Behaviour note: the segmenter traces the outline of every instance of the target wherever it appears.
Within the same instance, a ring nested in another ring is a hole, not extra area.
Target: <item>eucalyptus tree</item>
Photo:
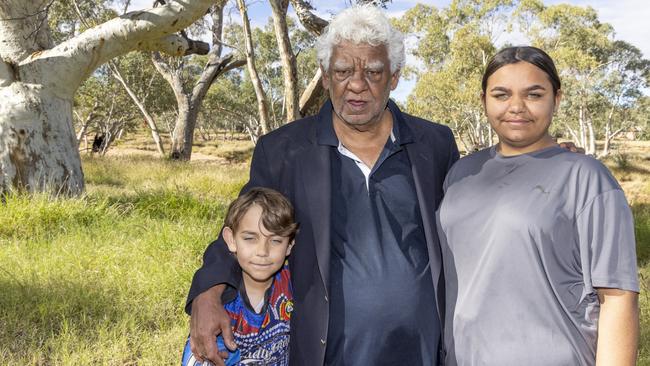
[[[522,21],[523,28],[531,39],[533,44],[548,51],[555,61],[563,81],[564,98],[557,120],[580,145],[585,146],[588,154],[598,154],[595,141],[602,138],[605,142],[599,155],[608,155],[611,141],[615,136],[634,125],[635,121],[628,118],[634,114],[628,113],[637,103],[643,95],[643,90],[648,87],[650,71],[650,62],[644,59],[640,51],[635,47],[625,42],[614,40],[614,28],[609,24],[601,22],[596,11],[592,8],[562,4],[546,6],[539,0],[523,0],[517,11]]]
[[[439,8],[420,4],[407,11],[396,23],[399,29],[417,39],[418,46],[409,51],[420,61],[421,66],[404,69],[406,76],[415,76],[417,80],[416,86],[407,100],[407,108],[410,112],[450,126],[466,151],[472,151],[491,144],[493,136],[492,131],[483,114],[483,108],[480,100],[481,76],[489,58],[496,50],[495,44],[497,39],[509,25],[507,14],[512,9],[513,1],[503,0],[484,1],[472,0],[454,0],[447,8]]]
[[[189,25],[204,14],[212,4],[211,0],[170,1],[167,5],[153,9],[129,13],[101,24],[55,46],[47,20],[49,12],[54,3],[37,0],[6,0],[0,3],[0,97],[4,101],[0,106],[0,191],[19,189],[30,191],[50,190],[66,194],[80,194],[84,188],[83,175],[72,122],[72,110],[74,94],[83,81],[99,66],[113,58],[134,50],[160,50],[176,55],[185,53],[191,47],[187,39],[171,34]]]
[[[269,0],[272,10],[272,15],[276,39],[283,72],[284,82],[284,93],[283,104],[286,110],[286,121],[289,122],[300,118],[299,94],[298,85],[298,71],[296,58],[291,45],[287,15],[289,0]]]
[[[180,59],[172,60],[166,60],[157,52],[153,53],[152,60],[156,68],[172,88],[176,100],[177,116],[172,136],[171,158],[177,160],[191,160],[191,155],[196,125],[204,99],[212,85],[219,76],[230,70],[238,68],[245,64],[244,60],[236,58],[233,54],[222,55],[224,41],[222,40],[223,26],[223,11],[226,1],[219,0],[210,9],[211,26],[210,30],[213,46],[203,63],[202,67],[191,60]]]

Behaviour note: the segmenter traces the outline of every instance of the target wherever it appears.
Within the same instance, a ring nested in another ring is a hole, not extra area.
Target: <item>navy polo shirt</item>
[[[393,131],[378,159],[366,178],[359,165],[364,165],[339,144],[331,123],[321,125],[318,138],[319,144],[331,146],[332,198],[330,281],[330,316],[325,364],[338,366],[385,365],[432,365],[437,363],[440,326],[436,310],[434,290],[431,277],[427,247],[410,163],[405,146],[413,142],[412,132],[402,119],[394,117]]]

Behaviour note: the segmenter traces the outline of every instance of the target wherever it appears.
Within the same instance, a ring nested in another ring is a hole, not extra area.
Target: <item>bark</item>
[[[315,9],[308,3],[302,0],[291,0],[291,3],[301,23],[306,29],[310,31],[316,35],[320,35],[329,23],[325,20],[317,16],[310,11]]]
[[[77,117],[81,122],[81,126],[80,130],[77,135],[77,143],[79,147],[82,137],[85,137],[87,129],[90,124],[94,119],[98,117],[99,105],[99,101],[95,101],[95,102],[91,110],[85,119],[82,119],[78,114]]]
[[[278,45],[281,60],[284,79],[284,103],[286,107],[286,122],[290,122],[300,118],[300,109],[298,93],[297,71],[296,58],[293,52],[290,41],[287,20],[288,0],[270,0],[272,11],[276,38]]]
[[[73,97],[78,87],[97,67],[115,57],[133,50],[159,49],[171,54],[183,54],[191,47],[186,39],[171,34],[189,25],[196,19],[204,15],[213,0],[177,0],[158,8],[128,13],[90,29],[67,41],[53,47],[47,26],[47,10],[52,1],[30,0],[3,0],[0,4],[0,97],[4,101],[0,106],[0,193],[11,190],[42,191],[65,194],[80,194],[84,188],[83,176],[76,138],[72,123]]]
[[[579,116],[580,142],[580,146],[587,146],[587,135],[586,131],[585,114],[584,107],[581,105],[579,108]]]
[[[208,61],[198,80],[191,90],[187,89],[180,75],[180,70],[175,70],[170,67],[159,54],[155,53],[152,58],[157,69],[173,89],[177,103],[178,113],[172,135],[171,159],[189,161],[191,157],[194,135],[196,124],[202,103],[210,87],[219,76],[228,71],[243,66],[246,61],[235,59],[230,55],[221,58],[222,47],[223,9],[225,2],[221,1],[213,7],[211,14],[213,19],[212,34],[214,48],[209,54]]]
[[[588,135],[589,139],[588,141],[589,143],[587,149],[586,154],[591,155],[595,155],[596,151],[595,140],[595,133],[593,125],[593,122],[591,118],[587,118]]]
[[[318,68],[314,76],[306,88],[303,92],[300,98],[299,105],[301,115],[305,116],[318,102],[320,98],[324,91],[322,84],[322,72],[320,68]]]
[[[290,0],[291,4],[295,10],[301,24],[309,31],[316,35],[320,35],[322,33],[329,23],[325,20],[317,16],[310,11],[315,9],[308,3],[302,0]],[[308,87],[304,90],[299,99],[300,113],[303,116],[307,115],[309,111],[313,108],[325,91],[321,84],[322,75],[320,67],[315,73]]]
[[[256,96],[258,106],[259,120],[262,135],[269,132],[269,120],[268,101],[255,65],[255,58],[252,38],[252,34],[246,5],[244,0],[236,0],[241,14],[245,37],[247,65],[252,84],[253,84]]]

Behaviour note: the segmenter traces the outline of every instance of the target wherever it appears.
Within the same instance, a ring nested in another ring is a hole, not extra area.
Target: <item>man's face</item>
[[[330,61],[329,70],[323,73],[323,85],[329,92],[336,118],[349,125],[356,127],[361,127],[380,121],[386,106],[390,93],[397,85],[399,77],[399,70],[391,75],[389,59],[385,45],[373,46],[365,43],[355,44],[344,41],[334,47]]]

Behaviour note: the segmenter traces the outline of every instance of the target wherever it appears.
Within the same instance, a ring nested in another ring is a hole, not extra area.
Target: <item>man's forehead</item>
[[[386,47],[383,45],[372,45],[365,43],[356,44],[348,42],[343,42],[334,46],[332,56],[331,62],[335,64],[340,62],[343,63],[350,63],[359,60],[369,63],[379,64],[383,65],[389,61]]]

